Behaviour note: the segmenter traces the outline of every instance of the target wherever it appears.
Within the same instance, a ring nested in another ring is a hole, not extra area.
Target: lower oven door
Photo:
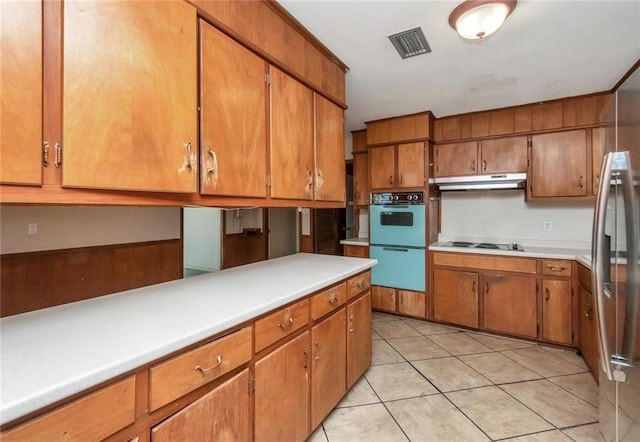
[[[378,264],[372,268],[372,284],[374,285],[390,287],[415,291],[425,291],[425,249],[408,247],[396,246],[370,245],[370,258],[378,260]]]

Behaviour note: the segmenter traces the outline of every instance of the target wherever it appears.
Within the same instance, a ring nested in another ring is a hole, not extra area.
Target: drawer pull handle
[[[352,313],[349,318],[349,324],[350,322],[349,328],[349,332],[352,333],[354,332],[354,318],[353,313]]]
[[[329,300],[329,303],[334,306],[336,306],[338,302],[338,297],[335,293]]]
[[[205,375],[209,373],[222,365],[222,355],[218,355],[216,359],[216,365],[207,369],[204,368],[199,365],[198,365],[194,368],[203,375]]]
[[[285,330],[291,327],[294,323],[294,319],[290,317],[286,323],[285,324],[279,323],[278,322],[278,327],[279,327],[283,330]]]
[[[549,269],[552,271],[564,271],[565,269],[565,267],[563,266],[549,266]]]

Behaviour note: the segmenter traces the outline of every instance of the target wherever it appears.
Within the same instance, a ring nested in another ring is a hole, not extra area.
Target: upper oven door
[[[422,203],[418,205],[370,205],[370,244],[393,245],[397,245],[413,247],[425,247],[425,207]]]

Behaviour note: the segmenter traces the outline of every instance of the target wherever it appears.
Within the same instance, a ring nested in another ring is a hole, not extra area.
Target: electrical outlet
[[[31,223],[29,224],[28,225],[28,235],[37,235],[38,233],[38,224],[36,223]]]
[[[552,224],[551,221],[544,221],[543,224],[543,231],[547,232],[551,232],[552,228]]]

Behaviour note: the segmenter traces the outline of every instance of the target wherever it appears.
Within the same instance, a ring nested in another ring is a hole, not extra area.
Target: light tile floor
[[[373,312],[373,360],[370,368],[310,438],[310,442],[407,441],[496,441],[545,442],[566,441],[587,442],[599,440],[597,429],[597,386],[584,361],[573,351],[458,329],[383,313]]]

